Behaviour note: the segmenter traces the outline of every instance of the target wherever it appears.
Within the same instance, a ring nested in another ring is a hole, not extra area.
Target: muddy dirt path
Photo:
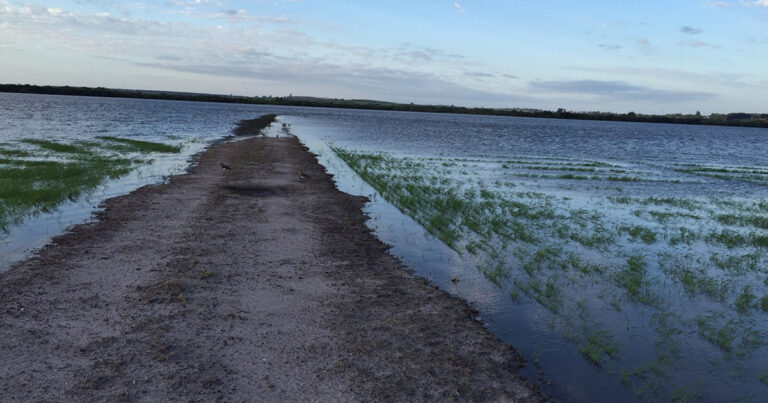
[[[340,193],[314,157],[294,138],[255,138],[217,145],[199,157],[198,165],[164,185],[144,187],[131,194],[108,200],[95,222],[77,226],[30,259],[0,276],[0,391],[3,401],[60,400],[198,401],[305,400],[541,400],[538,391],[515,374],[524,361],[513,349],[494,338],[473,317],[469,306],[400,269],[402,264],[367,230],[361,208],[365,199]]]

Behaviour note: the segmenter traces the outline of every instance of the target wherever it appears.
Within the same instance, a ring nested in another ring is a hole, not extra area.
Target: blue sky
[[[702,1],[698,0],[634,1],[496,0],[424,1],[211,0],[119,1],[115,0],[27,1],[0,0],[0,82],[152,89],[252,95],[306,95],[456,105],[651,113],[768,112],[768,0]]]

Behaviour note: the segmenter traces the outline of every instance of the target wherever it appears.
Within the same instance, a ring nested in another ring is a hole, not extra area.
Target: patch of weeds
[[[676,212],[656,211],[648,211],[648,215],[658,222],[662,224],[673,218],[681,218],[698,220],[702,218],[698,215]]]
[[[19,158],[24,157],[28,157],[32,156],[32,154],[26,151],[22,150],[6,148],[0,147],[0,155],[3,155],[9,157],[14,157]]]
[[[617,176],[612,175],[608,176],[592,176],[591,179],[596,180],[612,181],[619,182],[637,182],[641,180],[642,179],[638,177],[624,176]]]
[[[686,292],[691,295],[695,295],[697,291],[702,292],[719,301],[723,301],[730,288],[730,280],[726,279],[719,279],[708,276],[705,269],[697,266],[692,262],[690,257],[676,257],[667,253],[661,253],[658,260],[660,269],[665,273],[682,284]]]
[[[633,204],[636,200],[632,198],[627,196],[610,196],[606,198],[608,199],[608,200],[618,204]]]
[[[509,278],[510,271],[505,267],[504,261],[499,261],[495,263],[490,263],[489,266],[481,267],[481,270],[484,276],[490,281],[497,286],[501,286],[503,281]]]
[[[94,189],[106,179],[114,179],[124,175],[131,171],[134,165],[134,161],[123,159],[90,158],[82,161],[23,161],[20,166],[0,167],[0,230],[4,230],[9,225],[21,222],[24,217],[41,212],[50,211],[66,200],[74,201],[85,193]]]
[[[581,347],[580,351],[589,361],[595,365],[600,366],[604,356],[614,357],[618,352],[618,348],[613,344],[612,339],[609,333],[605,331],[599,331],[588,335],[586,343]]]
[[[638,256],[633,256],[627,259],[627,268],[616,273],[615,278],[619,286],[627,290],[628,293],[634,298],[640,297],[640,289],[643,287],[646,270],[646,263],[642,257]]]
[[[588,234],[582,231],[580,232],[572,232],[569,236],[570,239],[586,247],[595,248],[604,248],[614,243],[615,239],[612,233],[604,228],[600,227],[596,228],[594,232]]]
[[[695,210],[700,209],[701,203],[697,201],[689,199],[673,198],[674,197],[667,198],[649,197],[638,201],[644,205],[667,205],[675,207],[682,208],[690,210]]]
[[[764,295],[760,300],[760,307],[762,311],[767,312],[768,312],[768,295]]]
[[[122,148],[117,149],[121,151],[147,153],[155,152],[160,153],[181,153],[181,145],[171,145],[162,143],[138,140],[108,136],[99,136],[98,139],[107,141],[117,143],[123,146]]]
[[[738,232],[731,230],[723,229],[719,232],[715,231],[710,232],[707,238],[708,241],[721,244],[730,249],[743,246],[748,244],[748,238],[742,234]]]
[[[606,266],[601,264],[582,261],[576,254],[570,253],[567,258],[563,263],[568,265],[574,270],[584,275],[597,274],[603,274],[607,272],[609,268]]]
[[[718,320],[721,315],[715,314],[707,316],[700,315],[695,317],[695,321],[698,327],[698,332],[702,335],[709,341],[725,352],[731,352],[733,349],[733,344],[736,339],[737,328],[733,320],[729,321],[721,326],[717,325]]]
[[[736,274],[744,274],[757,271],[760,266],[760,261],[763,255],[759,251],[752,253],[720,256],[719,254],[714,254],[710,257],[710,261],[717,267],[724,271],[730,272]]]
[[[546,247],[538,250],[531,259],[526,262],[523,266],[523,268],[528,275],[533,276],[535,272],[545,269],[553,265],[554,260],[559,256],[560,250],[548,247]]]
[[[562,304],[560,297],[560,290],[557,285],[557,277],[551,277],[544,283],[544,287],[541,293],[537,295],[537,301],[549,309],[553,312],[558,312]]]
[[[750,242],[752,246],[757,247],[768,248],[768,236],[762,235],[758,235],[752,234],[750,237]]]
[[[647,244],[651,244],[657,241],[657,233],[649,228],[638,225],[633,226],[622,226],[619,231],[626,232],[633,240],[638,238]]]
[[[532,278],[524,282],[523,282],[516,278],[514,281],[515,286],[536,300],[541,305],[554,313],[558,312],[562,304],[559,297],[560,296],[560,292],[556,284],[556,278],[549,278],[545,283],[538,279]]]
[[[199,275],[199,279],[203,280],[209,278],[212,274],[212,272],[210,270],[206,269]]]
[[[746,285],[743,289],[741,294],[737,298],[735,302],[736,309],[740,312],[745,312],[750,309],[754,307],[754,303],[757,297],[752,293],[750,285]]]
[[[473,241],[468,242],[465,246],[465,248],[470,254],[474,255],[478,255],[482,249],[483,245],[479,242],[473,240]]]
[[[186,303],[187,301],[187,299],[184,293],[180,293],[176,298],[177,301],[181,303]]]
[[[759,380],[765,384],[768,385],[768,369],[763,369],[765,370],[762,370],[759,376]]]
[[[9,225],[18,224],[27,216],[50,211],[67,200],[74,201],[84,194],[92,190],[107,179],[115,179],[129,173],[137,164],[146,163],[144,160],[123,158],[116,155],[114,151],[141,152],[179,152],[181,147],[155,143],[109,137],[104,137],[102,142],[92,141],[84,141],[65,143],[39,139],[25,139],[20,143],[28,144],[46,152],[43,156],[51,159],[43,160],[20,159],[34,154],[25,150],[0,149],[0,154],[15,158],[0,160],[0,230],[6,230]],[[117,149],[110,144],[115,142],[121,146]]]
[[[768,338],[765,332],[762,332],[753,328],[754,327],[750,326],[743,330],[741,337],[741,344],[742,348],[752,349],[761,347],[768,344]]]
[[[704,396],[701,391],[702,385],[699,383],[691,385],[684,385],[674,390],[670,396],[670,400],[675,403],[686,403],[693,400],[697,401],[703,398]]]
[[[669,237],[669,246],[675,246],[684,243],[690,245],[699,238],[699,235],[694,231],[684,227],[680,227],[678,233]]]
[[[559,179],[572,180],[585,180],[590,179],[589,177],[580,175],[568,174],[563,174],[555,177],[555,178]]]
[[[33,139],[27,139],[20,141],[23,143],[34,145],[42,149],[58,153],[77,154],[86,154],[90,153],[90,150],[84,146],[80,145],[59,143],[47,140]]]

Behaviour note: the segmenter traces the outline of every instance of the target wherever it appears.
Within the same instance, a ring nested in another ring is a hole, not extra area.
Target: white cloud
[[[461,4],[457,2],[455,2],[453,3],[455,8],[459,13],[463,13],[464,11],[464,10]]]
[[[411,44],[388,47],[353,46],[329,40],[321,40],[303,31],[310,24],[285,18],[270,19],[254,16],[244,10],[236,9],[206,13],[201,10],[185,11],[192,19],[185,22],[169,22],[143,18],[91,13],[78,13],[29,5],[4,11],[0,6],[0,24],[3,28],[2,41],[23,50],[32,42],[40,52],[65,52],[75,60],[102,59],[116,66],[124,66],[126,77],[141,74],[148,76],[166,76],[170,73],[182,77],[206,76],[205,85],[243,80],[257,83],[258,88],[296,88],[303,92],[327,96],[349,96],[433,103],[478,104],[519,100],[523,98],[468,87],[468,83],[477,84],[463,73],[471,62],[462,56],[434,48]],[[197,18],[231,20],[253,23],[212,25],[198,22]],[[104,82],[97,85],[121,87],[125,84]],[[274,22],[278,27],[269,27],[253,22]],[[483,68],[476,61],[472,61],[473,68]],[[222,86],[220,91],[231,92],[230,88]],[[188,89],[193,91],[201,85],[195,84]]]
[[[731,3],[730,3],[726,1],[713,1],[709,0],[711,1],[707,1],[704,3],[707,7],[714,8],[726,8],[731,6]]]
[[[768,7],[768,0],[761,0],[749,1],[741,0],[741,4],[752,7]]]

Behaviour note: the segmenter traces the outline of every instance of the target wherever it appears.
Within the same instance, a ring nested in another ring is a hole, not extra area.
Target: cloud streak
[[[670,102],[683,102],[707,100],[714,98],[715,94],[704,92],[680,91],[660,90],[638,85],[634,85],[621,81],[581,80],[563,80],[561,81],[532,81],[528,83],[529,87],[535,90],[552,93],[570,93],[614,100],[646,100]]]
[[[689,26],[684,26],[679,30],[683,33],[691,35],[696,35],[702,33],[702,29],[696,28]]]

